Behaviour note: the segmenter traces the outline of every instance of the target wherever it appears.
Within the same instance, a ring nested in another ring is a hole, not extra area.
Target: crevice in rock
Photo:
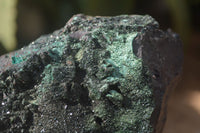
[[[101,126],[103,121],[100,117],[96,116],[94,116],[95,121],[97,124]]]
[[[109,85],[109,90],[114,90],[118,92],[118,93],[122,93],[121,92],[119,88],[119,85],[121,84],[117,83],[115,84],[113,84]]]
[[[79,94],[79,101],[81,105],[86,106],[91,105],[91,99],[89,97],[89,92],[87,88],[82,85],[83,82],[86,75],[86,70],[82,69],[77,65],[79,64],[76,64],[75,76],[73,80],[78,86],[79,90],[77,90]]]
[[[73,80],[77,83],[80,84],[83,82],[86,75],[86,70],[80,68],[78,63],[74,64],[76,65],[75,73],[76,71],[75,76]]]

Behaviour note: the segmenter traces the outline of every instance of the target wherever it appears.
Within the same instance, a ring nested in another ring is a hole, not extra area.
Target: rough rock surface
[[[19,132],[24,133],[28,132],[65,133],[75,132],[80,133],[145,133],[154,132],[161,133],[166,119],[166,110],[167,100],[171,90],[178,80],[181,73],[182,57],[183,59],[181,42],[178,36],[170,31],[165,32],[159,29],[158,23],[151,16],[129,15],[124,15],[113,17],[92,17],[79,14],[71,18],[64,27],[50,35],[43,36],[33,42],[28,46],[17,51],[0,57],[0,132],[6,133],[9,132]]]

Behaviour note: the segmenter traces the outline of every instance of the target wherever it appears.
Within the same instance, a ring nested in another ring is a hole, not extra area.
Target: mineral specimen
[[[67,22],[66,26],[50,35],[43,36],[22,49],[0,57],[0,123],[0,132],[4,133],[11,132],[17,133],[18,132],[24,133],[31,132],[37,133],[41,132],[52,133],[67,133],[71,132],[84,133],[148,133],[152,132],[161,133],[166,119],[166,114],[167,100],[170,92],[181,75],[182,56],[181,42],[178,36],[170,31],[165,32],[159,29],[158,23],[151,17],[147,15],[143,16],[137,15],[124,15],[112,17],[101,17],[99,16],[93,17],[80,14],[74,16]]]

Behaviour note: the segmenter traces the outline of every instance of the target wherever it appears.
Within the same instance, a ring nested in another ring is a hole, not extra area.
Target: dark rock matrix
[[[111,17],[103,17],[99,16],[93,17],[79,14],[74,16],[68,21],[64,27],[49,35],[42,36],[27,46],[17,51],[4,55],[0,57],[0,132],[5,133],[103,133],[161,133],[166,120],[167,106],[168,97],[181,76],[183,58],[182,45],[178,35],[170,31],[161,31],[157,22],[151,17],[147,15],[143,16],[139,15],[123,15]]]

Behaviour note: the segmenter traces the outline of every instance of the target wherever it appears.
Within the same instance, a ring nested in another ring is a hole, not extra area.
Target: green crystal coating
[[[28,109],[32,115],[32,123],[24,130],[28,132],[74,132],[93,133],[97,132],[102,133],[106,132],[119,133],[148,133],[153,131],[150,121],[151,115],[155,107],[151,85],[149,71],[143,64],[142,59],[133,54],[132,42],[137,35],[143,31],[146,27],[153,28],[159,27],[157,22],[149,16],[142,16],[136,15],[132,16],[124,15],[113,17],[86,17],[86,20],[82,15],[77,15],[68,22],[67,26],[56,32],[51,35],[42,37],[37,40],[24,49],[25,53],[20,55],[27,59],[24,62],[21,57],[12,56],[12,64],[19,64],[19,69],[14,70],[14,74],[23,79],[19,70],[28,73],[30,78],[28,81],[16,80],[20,85],[15,87],[17,95],[16,99],[20,103],[24,99],[19,96],[20,94],[27,95],[24,105],[21,106],[21,111]],[[3,92],[7,92],[8,98],[12,93],[12,86],[7,85],[5,88],[5,83],[9,79],[4,79],[2,75],[1,82]],[[23,129],[27,123],[21,122],[19,129]],[[23,113],[17,112],[20,118],[24,117]],[[11,131],[19,131],[15,128],[12,128]]]

